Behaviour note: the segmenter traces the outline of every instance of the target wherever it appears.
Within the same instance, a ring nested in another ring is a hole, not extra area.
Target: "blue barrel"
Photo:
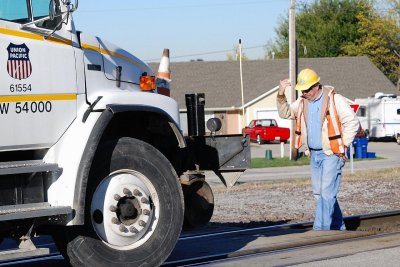
[[[368,140],[367,138],[355,138],[353,141],[353,145],[355,149],[355,158],[367,158],[368,156],[367,152]]]
[[[362,156],[361,151],[360,149],[357,154],[357,147],[359,147],[359,144],[358,139],[360,138],[354,138],[353,142],[354,154],[354,158],[358,158]]]
[[[367,146],[363,145],[362,147],[361,145],[362,157],[363,158],[367,158],[368,157],[367,154],[368,156],[367,151]]]
[[[363,145],[367,146],[368,144],[368,138],[356,138],[354,138],[359,140],[357,141],[361,144],[359,145]]]
[[[361,147],[362,153],[362,158],[366,158],[368,157],[367,153],[368,139],[366,138],[359,138],[359,143]]]
[[[355,149],[355,158],[363,158],[363,151],[361,146],[356,146]]]

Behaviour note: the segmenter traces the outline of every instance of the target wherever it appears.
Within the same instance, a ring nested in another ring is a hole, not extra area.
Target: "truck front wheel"
[[[90,171],[86,198],[85,219],[84,233],[79,234],[68,242],[67,253],[72,265],[83,266],[158,266],[166,259],[173,249],[179,236],[183,222],[184,212],[183,195],[175,172],[171,164],[157,149],[146,143],[136,139],[123,137],[100,146],[97,152]]]

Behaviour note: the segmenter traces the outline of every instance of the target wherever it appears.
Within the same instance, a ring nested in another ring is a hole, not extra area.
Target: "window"
[[[362,117],[366,117],[366,107],[364,106],[360,106],[357,112],[357,116]]]
[[[25,23],[30,22],[28,9],[26,0],[0,0],[0,19],[14,22],[19,23]]]
[[[271,125],[271,120],[262,120],[261,123],[261,125],[267,127]]]
[[[34,20],[36,20],[49,16],[50,4],[50,0],[32,0],[32,8],[33,12]],[[52,20],[45,20],[34,24],[38,27],[44,28],[52,30],[56,28],[56,27],[59,23],[61,19],[60,15]],[[58,3],[56,7],[58,10],[59,8]],[[61,29],[61,24],[59,28],[56,29]]]
[[[397,115],[400,115],[400,109],[397,109]]]
[[[33,19],[29,11],[28,5],[26,0],[0,0],[0,19],[22,24],[30,22],[33,20],[39,20],[40,19],[49,16],[49,13],[51,0],[32,0],[32,7]],[[52,20],[46,20],[39,22],[35,23],[37,27],[46,28],[52,30],[60,23],[61,17],[59,16]],[[59,9],[58,1],[56,1],[57,7],[55,8]]]
[[[254,123],[256,122],[253,121],[252,120],[248,126],[249,128],[253,128],[254,127]]]
[[[34,20],[35,20],[48,16],[49,14],[50,0],[32,0],[32,7]]]

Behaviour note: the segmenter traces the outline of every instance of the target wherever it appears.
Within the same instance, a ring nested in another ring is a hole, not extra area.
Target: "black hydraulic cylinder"
[[[205,136],[205,117],[204,113],[205,99],[205,93],[196,93],[194,94],[186,94],[185,97],[187,112],[188,136]]]

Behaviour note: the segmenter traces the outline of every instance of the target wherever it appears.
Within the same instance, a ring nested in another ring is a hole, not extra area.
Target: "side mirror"
[[[54,20],[54,18],[58,15],[55,0],[51,0],[49,4],[49,16],[50,20]]]
[[[68,6],[68,8],[69,12],[73,12],[77,10],[79,5],[79,0],[75,0],[73,4],[73,1],[69,0],[62,0],[64,4]]]

